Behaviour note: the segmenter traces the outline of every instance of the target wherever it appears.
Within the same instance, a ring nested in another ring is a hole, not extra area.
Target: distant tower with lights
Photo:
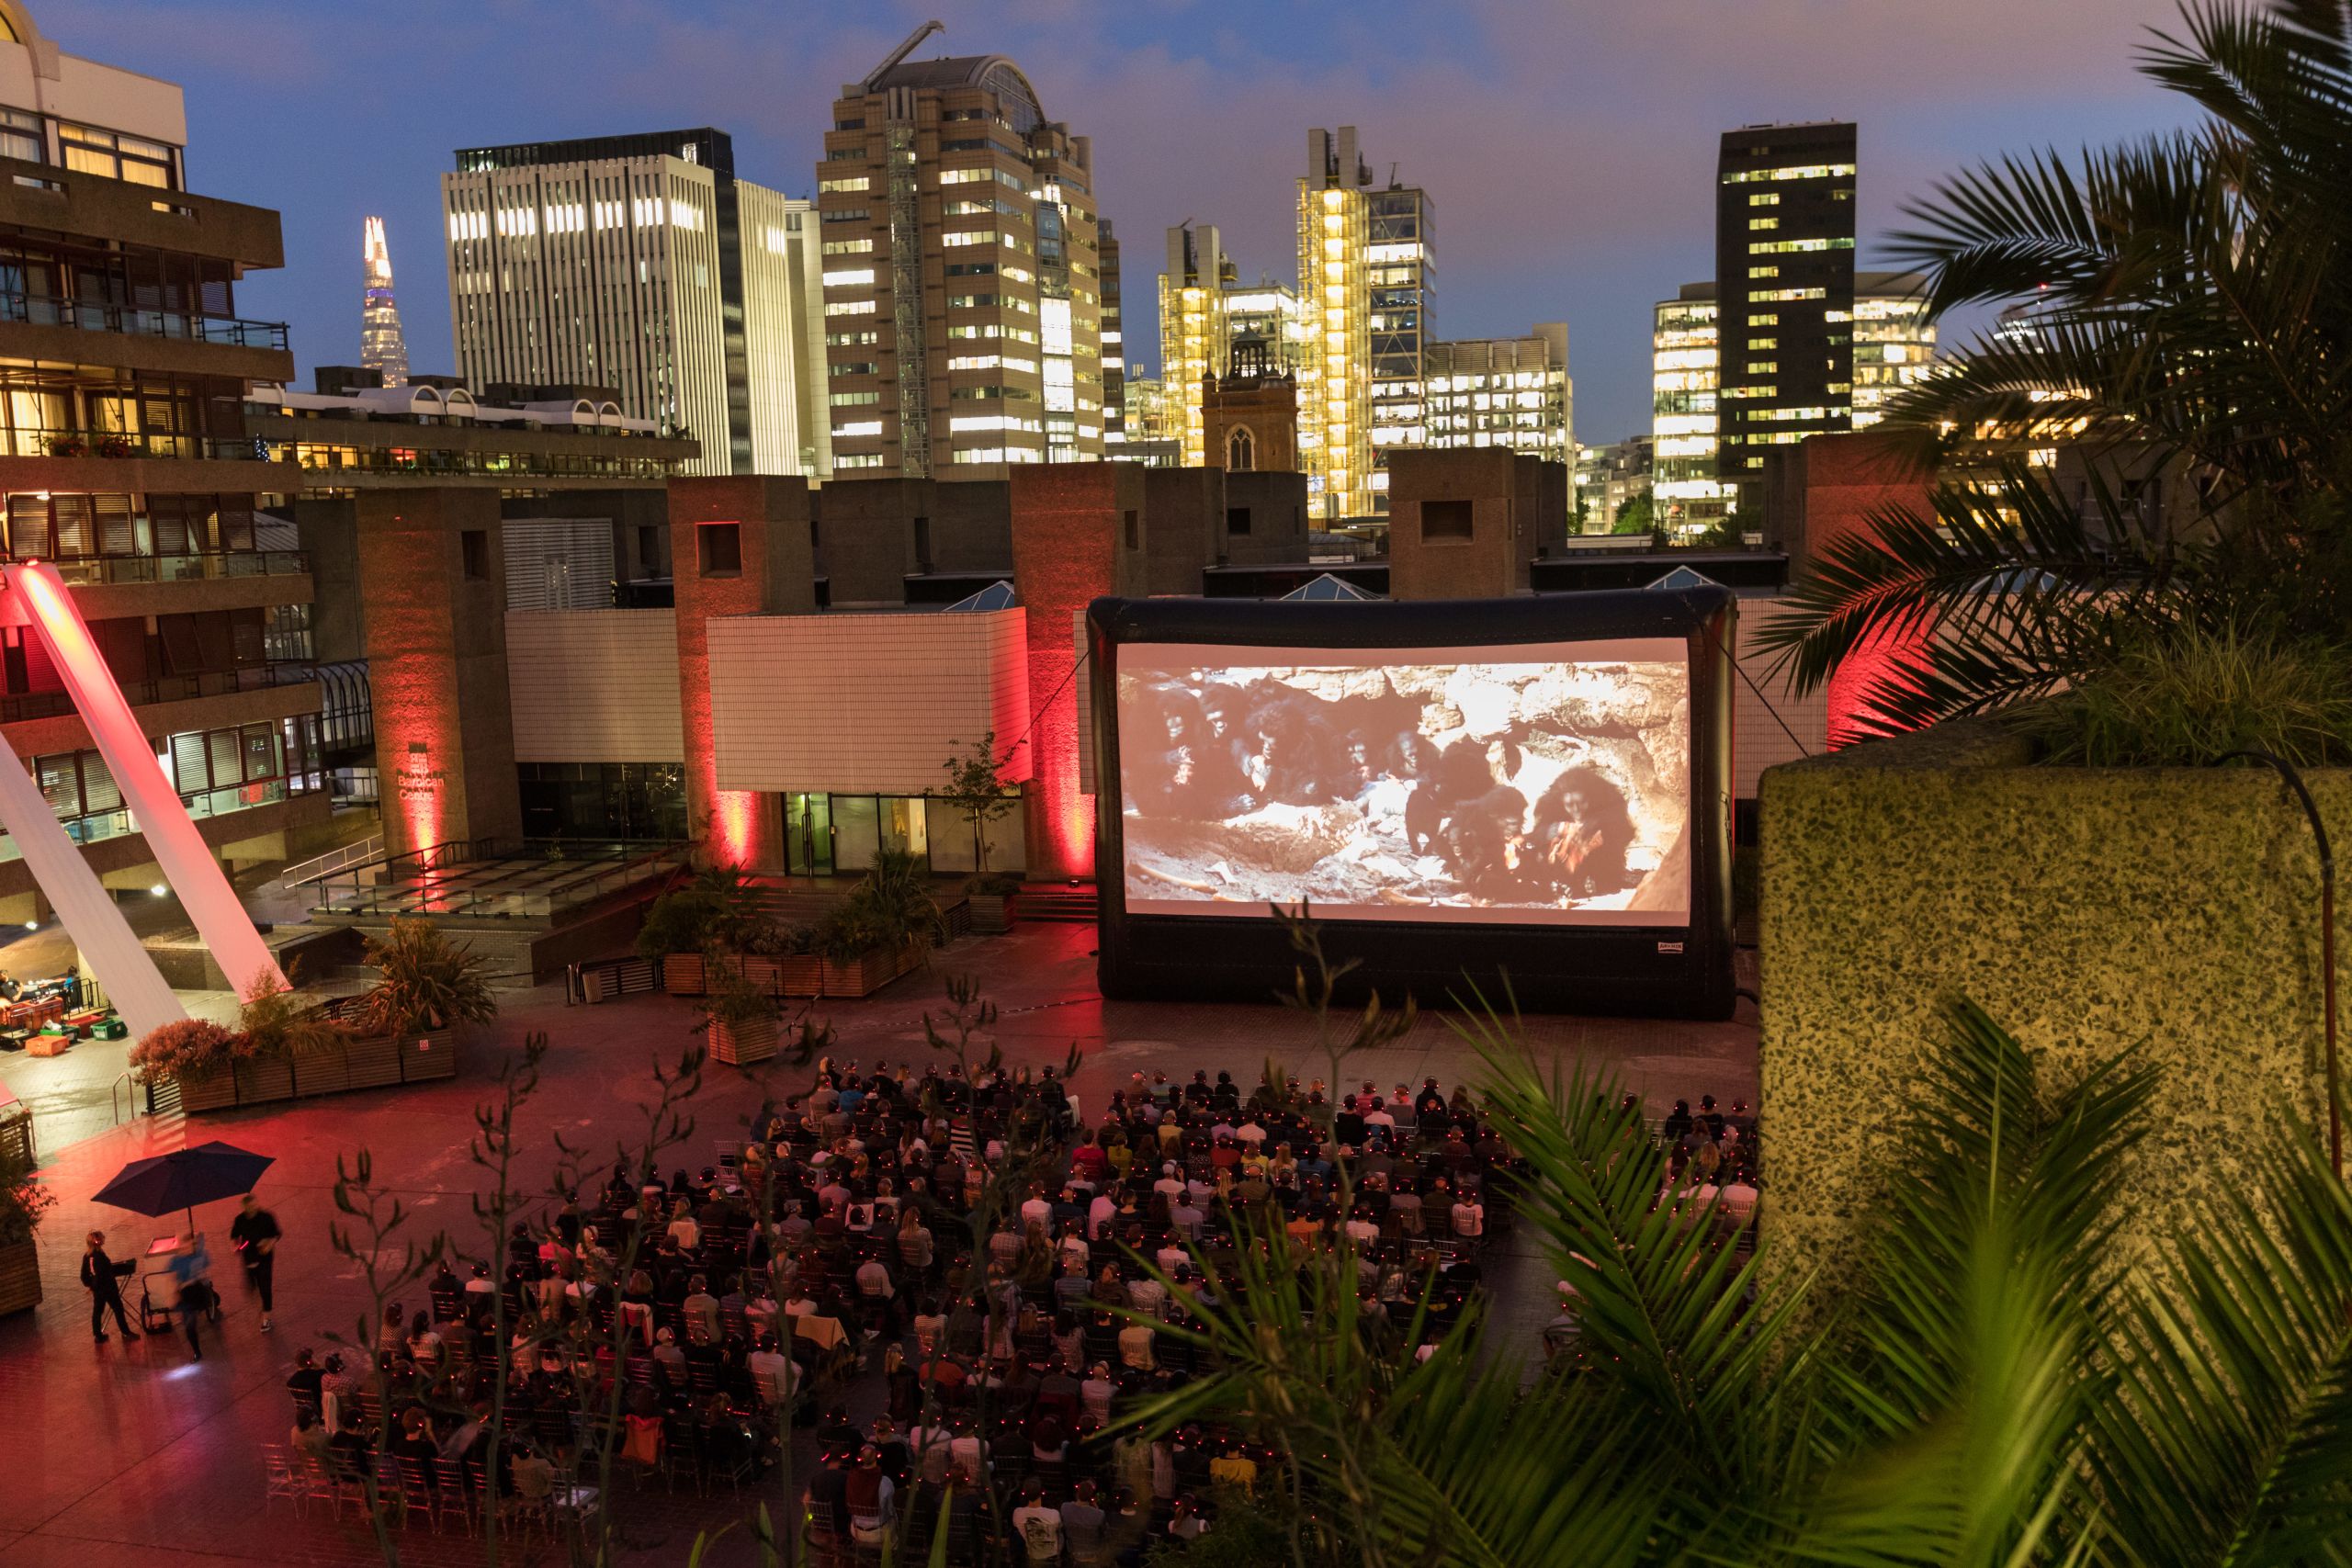
[[[409,362],[396,300],[384,223],[380,217],[369,216],[364,220],[364,253],[365,288],[363,308],[362,366],[382,372],[382,385],[389,388],[404,386],[408,380]]]

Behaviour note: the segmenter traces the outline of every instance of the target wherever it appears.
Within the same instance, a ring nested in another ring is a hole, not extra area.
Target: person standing
[[[203,1358],[198,1337],[198,1321],[209,1304],[209,1256],[199,1235],[190,1233],[182,1236],[168,1268],[176,1286],[176,1305],[193,1358],[199,1360]]]
[[[239,1214],[231,1226],[231,1236],[239,1255],[249,1288],[258,1294],[262,1306],[261,1331],[269,1332],[272,1328],[274,1267],[274,1250],[282,1233],[273,1213],[261,1206],[250,1191],[243,1199]]]
[[[132,1261],[117,1264],[106,1251],[103,1232],[92,1231],[87,1235],[85,1255],[81,1264],[80,1282],[91,1294],[91,1321],[95,1342],[105,1343],[109,1337],[104,1328],[105,1314],[110,1308],[126,1340],[136,1340],[141,1336],[128,1324],[119,1284],[120,1278],[136,1267]]]

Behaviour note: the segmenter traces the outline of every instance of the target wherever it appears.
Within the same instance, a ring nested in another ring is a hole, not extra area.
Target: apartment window
[[[491,575],[490,565],[489,536],[487,530],[469,529],[460,531],[461,565],[463,577],[470,581],[487,581]]]
[[[1474,537],[1473,505],[1469,500],[1447,500],[1443,501],[1424,501],[1420,505],[1420,534],[1423,542],[1467,541]]]
[[[1226,524],[1228,536],[1246,536],[1251,533],[1251,513],[1249,507],[1227,507],[1226,514]]]
[[[61,121],[58,133],[66,168],[161,188],[178,188],[174,175],[174,151],[169,145]]]
[[[1126,549],[1135,550],[1141,548],[1139,513],[1135,510],[1126,510],[1124,513],[1124,536]]]
[[[18,109],[0,108],[0,155],[34,163],[47,163],[46,146],[41,116]]]
[[[697,560],[701,574],[707,577],[732,577],[741,575],[741,527],[737,522],[702,523],[697,527]]]

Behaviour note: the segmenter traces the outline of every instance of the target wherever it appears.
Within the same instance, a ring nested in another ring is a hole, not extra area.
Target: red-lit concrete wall
[[[1789,551],[1792,580],[1804,575],[1811,562],[1845,537],[1870,533],[1871,513],[1897,506],[1925,516],[1929,509],[1930,473],[1893,436],[1865,433],[1810,437],[1781,462],[1768,482],[1771,489],[1768,524],[1774,544]],[[1868,694],[1906,656],[1924,647],[1925,637],[1914,636],[1867,642],[1842,663],[1826,684],[1826,734],[1833,749],[1858,739],[1855,719],[1868,709]]]
[[[396,852],[473,839],[518,839],[521,822],[504,643],[504,588],[498,496],[492,491],[421,488],[399,492],[364,492],[356,501],[356,536],[387,847]],[[472,552],[481,575],[467,572],[467,534],[481,534]]]
[[[1090,677],[1079,665],[1070,633],[1072,615],[1099,595],[1142,592],[1148,542],[1144,533],[1144,468],[1125,463],[1016,466],[1010,471],[1013,565],[1023,609],[1026,612],[1031,690],[1030,779],[1023,790],[1030,875],[1038,878],[1091,877],[1094,873],[1094,800],[1080,788],[1080,749],[1091,743],[1079,724],[1075,682]]]
[[[809,493],[805,479],[751,476],[715,476],[673,479],[669,491],[677,649],[689,832],[702,841],[706,860],[775,874],[785,868],[780,805],[775,795],[718,788],[710,690],[707,621],[718,617],[770,613],[811,613],[815,610],[813,554],[809,534]],[[741,570],[728,574],[706,574],[702,568],[700,526],[706,524],[737,525]]]

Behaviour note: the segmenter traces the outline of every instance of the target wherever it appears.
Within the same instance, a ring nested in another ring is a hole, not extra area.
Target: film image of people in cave
[[[1677,659],[1538,661],[1121,668],[1117,686],[1125,894],[1131,911],[1248,914],[1304,900],[1336,917],[1673,924],[1689,916],[1690,720],[1686,668]]]

